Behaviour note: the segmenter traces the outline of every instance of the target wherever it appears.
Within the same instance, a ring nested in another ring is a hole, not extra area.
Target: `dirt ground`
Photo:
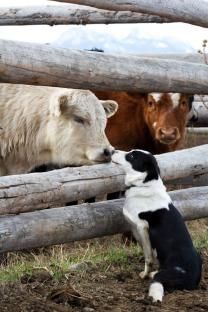
[[[138,311],[151,312],[171,312],[178,311],[182,312],[189,311],[208,311],[208,250],[203,250],[202,255],[204,264],[203,271],[203,277],[198,290],[192,291],[177,291],[166,294],[162,304],[153,305],[147,298],[147,294],[150,280],[141,280],[138,273],[143,269],[144,262],[142,256],[133,256],[128,259],[130,265],[125,269],[118,265],[112,266],[105,271],[99,269],[99,265],[91,265],[85,271],[73,272],[67,274],[59,281],[55,281],[48,272],[44,270],[35,273],[31,276],[24,275],[19,282],[11,283],[2,283],[0,289],[0,312],[75,312],[79,311],[88,312],[98,311],[131,312]]]

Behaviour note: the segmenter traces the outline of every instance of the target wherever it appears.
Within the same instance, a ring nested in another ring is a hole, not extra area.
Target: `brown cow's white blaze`
[[[54,163],[61,166],[66,165],[84,165],[105,162],[110,160],[113,148],[109,142],[105,134],[105,129],[108,117],[112,116],[117,111],[117,103],[111,100],[101,101],[91,92],[86,90],[80,90],[20,85],[0,84],[0,116],[3,133],[1,133],[0,157],[0,175],[22,173],[26,172],[32,168],[41,164]]]

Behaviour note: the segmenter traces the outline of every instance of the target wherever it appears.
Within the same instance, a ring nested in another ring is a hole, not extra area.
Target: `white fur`
[[[112,160],[122,166],[126,173],[125,180],[125,185],[130,187],[125,194],[125,201],[123,209],[123,213],[125,218],[130,225],[134,236],[139,243],[142,247],[144,253],[145,259],[145,267],[144,271],[140,273],[140,277],[144,278],[148,276],[150,272],[151,266],[153,262],[153,253],[149,237],[148,227],[148,222],[139,218],[139,213],[149,211],[155,211],[161,208],[166,208],[168,211],[171,200],[162,181],[160,177],[156,180],[155,179],[144,183],[144,181],[147,175],[147,172],[139,172],[133,169],[130,163],[125,158],[126,152],[118,151],[112,155]],[[146,154],[149,154],[149,152],[137,150]]]
[[[180,272],[181,273],[185,274],[186,272],[184,269],[178,266],[177,265],[174,269]]]
[[[178,107],[180,99],[180,93],[169,93],[170,96],[172,100],[173,105],[173,109],[176,109],[174,108]],[[150,93],[150,94],[154,99],[157,103],[159,101],[161,97],[161,93]]]
[[[150,93],[150,94],[154,99],[157,103],[159,101],[161,97],[161,93]]]
[[[180,99],[180,93],[172,93],[170,94],[173,104],[173,109],[177,107],[178,107]]]
[[[147,295],[152,298],[153,302],[162,302],[162,299],[164,295],[164,289],[162,284],[158,282],[155,282],[151,284],[149,290],[149,294]]]
[[[112,115],[117,109],[117,103],[109,100],[100,102],[96,96],[91,92],[87,90],[82,90],[42,87],[22,85],[6,84],[1,83],[0,86],[0,124],[3,129],[1,133],[0,156],[0,175],[24,173],[33,167],[45,163],[50,163],[74,165],[92,164],[96,162],[102,161],[102,153],[105,148],[112,149],[112,147],[107,139],[105,132],[107,117]],[[85,120],[84,124],[77,123],[75,119],[76,116]]]
[[[160,177],[156,180],[153,180],[146,183],[143,183],[148,173],[144,172],[139,172],[134,170],[129,162],[125,160],[126,152],[120,151],[113,154],[112,159],[115,163],[121,164],[126,173],[125,180],[125,185],[128,186],[134,185],[135,186],[126,191],[126,197],[124,209],[125,209],[126,213],[137,216],[136,218],[138,219],[138,213],[148,211],[155,211],[162,207],[168,209],[171,202],[171,200],[162,181]],[[147,151],[137,150],[144,153],[149,154]]]

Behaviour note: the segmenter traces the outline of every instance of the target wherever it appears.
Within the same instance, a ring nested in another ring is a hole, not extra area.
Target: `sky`
[[[4,39],[24,41],[38,43],[49,43],[57,46],[87,49],[94,46],[98,43],[98,48],[104,48],[107,52],[119,50],[117,52],[143,52],[154,53],[155,51],[168,52],[174,47],[174,52],[195,52],[201,48],[201,44],[204,39],[208,39],[208,30],[203,28],[181,23],[175,23],[171,24],[131,24],[109,25],[68,26],[64,25],[54,26],[18,26],[0,27],[0,39]],[[39,5],[65,5],[67,4],[47,1],[45,0],[0,0],[0,8],[4,6]]]

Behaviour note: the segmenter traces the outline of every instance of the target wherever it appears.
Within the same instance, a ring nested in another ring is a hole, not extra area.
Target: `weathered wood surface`
[[[171,1],[169,0],[127,0],[129,1],[123,0],[101,0],[58,0],[60,2],[72,3],[77,4],[95,7],[101,9],[120,11],[124,10],[126,11],[130,11],[157,15],[171,19],[176,22],[183,22],[204,27],[208,27],[208,2],[201,0],[182,0],[184,1],[178,0]],[[51,0],[56,2],[57,0]]]
[[[194,117],[193,121],[190,121],[189,124],[195,126],[201,127],[205,127],[208,126],[208,103],[204,102],[194,102],[192,107],[191,116],[193,113]]]
[[[124,173],[122,169],[119,165],[111,164],[101,164],[103,165],[86,166],[75,168],[66,168],[44,173],[36,173],[12,176],[0,177],[0,215],[9,214],[38,210],[50,207],[55,207],[63,205],[67,202],[89,198],[95,196],[122,190],[124,189]],[[208,145],[201,146],[156,156],[161,170],[161,175],[165,181],[168,181],[189,176],[194,176],[202,174],[208,174],[208,149]]]
[[[208,103],[208,95],[195,95],[194,98],[195,103],[196,102],[200,102],[205,101],[203,102]]]
[[[60,49],[44,45],[11,41],[4,40],[0,40],[0,82],[32,84],[87,89],[106,90],[112,89],[117,90],[125,90],[141,92],[179,92],[204,94],[208,93],[208,65],[196,64],[171,60],[163,60],[130,56],[122,56],[110,55],[103,53],[96,53],[84,51]]]
[[[125,221],[122,213],[123,199],[118,200],[102,202],[91,204],[84,204],[77,206],[54,208],[46,210],[24,213],[14,216],[0,216],[0,253],[10,251],[26,249],[76,241],[120,233],[128,230],[128,226]],[[182,214],[185,220],[199,219],[208,216],[208,187],[203,187],[170,192],[170,194],[176,206]]]
[[[187,133],[196,134],[200,134],[207,135],[208,133],[208,127],[188,127],[187,129]],[[208,122],[208,117],[207,119],[207,124]]]
[[[139,54],[134,54],[134,56],[139,57],[146,57],[150,58],[163,59],[180,61],[196,63],[202,64],[206,64],[205,62],[205,58],[207,58],[208,60],[208,54],[192,53],[156,53],[158,54],[147,53],[143,54],[141,53]],[[197,100],[202,97],[198,96],[197,95]],[[205,98],[206,100],[206,95]]]
[[[81,24],[83,25],[88,24],[103,24],[126,23],[168,23],[173,21],[166,18],[162,18],[158,16],[132,12],[118,11],[111,11],[80,7],[81,8],[72,8],[72,6],[48,6],[10,7],[0,7],[0,26],[13,25],[13,26],[22,25],[39,25],[43,24],[50,25]]]

